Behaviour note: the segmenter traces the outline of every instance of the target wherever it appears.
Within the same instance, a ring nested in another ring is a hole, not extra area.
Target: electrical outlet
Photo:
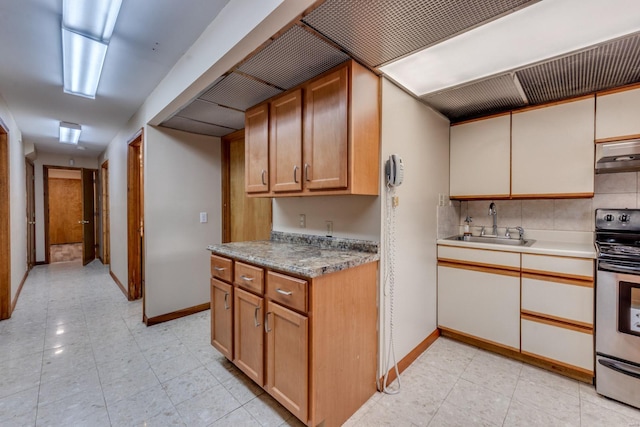
[[[438,206],[444,207],[445,205],[446,207],[446,195],[444,194],[440,194],[438,195],[439,199],[438,202]]]
[[[333,233],[333,221],[326,220],[326,237],[332,237]]]
[[[304,214],[300,214],[299,217],[299,227],[302,228],[306,228],[306,215]]]

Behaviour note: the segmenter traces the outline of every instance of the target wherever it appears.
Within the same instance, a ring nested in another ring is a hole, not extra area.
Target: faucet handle
[[[519,234],[519,239],[522,240],[523,240],[525,230],[520,226],[516,227],[514,227],[518,230]]]
[[[484,236],[485,234],[485,226],[481,226],[481,229],[480,236]]]

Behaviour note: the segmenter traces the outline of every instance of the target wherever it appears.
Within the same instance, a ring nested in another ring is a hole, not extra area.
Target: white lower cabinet
[[[519,272],[503,270],[482,268],[474,268],[461,265],[449,264],[438,266],[438,327],[474,337],[518,351],[520,346],[520,281]]]

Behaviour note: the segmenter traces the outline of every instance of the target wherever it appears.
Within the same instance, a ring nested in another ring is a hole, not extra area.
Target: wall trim
[[[27,270],[24,275],[21,281],[11,306],[11,311],[10,315],[14,311],[18,301],[18,299],[20,295],[24,285],[27,279],[29,271]]]
[[[147,326],[151,326],[157,324],[183,317],[203,311],[210,309],[210,302],[209,302],[187,308],[179,310],[169,313],[149,318],[144,314],[144,321]]]
[[[109,272],[109,273],[112,278],[117,285],[123,293],[126,299],[127,298],[128,300],[128,292],[120,281],[112,271],[110,267]]]
[[[412,350],[402,359],[398,363],[398,369],[400,373],[404,372],[419,356],[431,346],[440,335],[440,330],[436,329],[426,338]],[[388,377],[388,384],[391,384],[397,377],[395,370],[393,367],[389,370]],[[384,374],[379,380],[379,391],[383,391],[381,389],[384,379]]]

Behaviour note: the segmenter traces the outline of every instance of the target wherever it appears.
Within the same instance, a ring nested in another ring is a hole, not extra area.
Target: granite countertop
[[[217,255],[226,256],[255,265],[310,278],[328,274],[379,260],[378,242],[349,239],[333,238],[276,232],[272,232],[271,240],[238,242],[210,245],[206,249]]]
[[[596,251],[593,243],[567,242],[536,240],[531,247],[502,245],[497,244],[460,241],[455,241],[444,239],[438,239],[436,244],[443,245],[496,250],[508,252],[513,252],[573,257],[596,259]]]

